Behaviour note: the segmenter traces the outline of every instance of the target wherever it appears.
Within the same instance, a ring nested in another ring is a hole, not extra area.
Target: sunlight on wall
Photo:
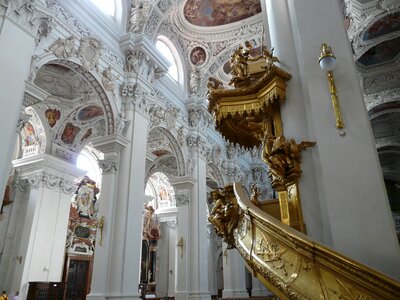
[[[171,76],[174,80],[178,81],[178,71],[175,59],[169,47],[162,41],[158,40],[156,43],[156,47],[172,65],[170,66],[168,71]]]
[[[116,7],[115,0],[89,0],[98,7],[104,14],[112,16],[115,16]]]
[[[101,183],[101,173],[96,160],[86,149],[83,149],[82,151],[77,158],[77,160],[76,165],[79,169],[84,170],[88,173],[84,174],[86,175],[91,179],[95,181],[98,187]]]

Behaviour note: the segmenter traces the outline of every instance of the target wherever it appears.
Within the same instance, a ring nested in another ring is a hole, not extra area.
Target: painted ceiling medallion
[[[206,54],[205,50],[201,47],[196,47],[191,51],[190,58],[193,65],[199,66],[203,64],[205,62],[206,58]]]
[[[184,12],[185,18],[191,23],[198,26],[215,26],[227,24],[239,21],[255,15],[261,12],[261,7],[260,0],[189,0],[185,3]]]

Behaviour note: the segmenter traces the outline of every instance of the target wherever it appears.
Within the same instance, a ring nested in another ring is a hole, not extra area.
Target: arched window
[[[174,45],[173,44],[167,37],[163,36],[158,36],[157,39],[156,46],[157,48],[171,64],[168,71],[169,75],[176,81],[181,85],[183,85],[183,81],[182,76],[183,71],[181,61],[178,53]]]
[[[126,10],[124,3],[120,0],[85,0],[83,1],[88,1],[88,3],[94,5],[100,12],[106,16],[106,19],[110,19],[112,21],[118,23],[116,24],[122,25],[123,14],[123,10]]]
[[[153,200],[147,204],[151,205],[154,209],[164,209],[174,207],[176,206],[175,193],[174,189],[170,183],[168,178],[165,174],[160,172],[156,172],[149,177],[146,187],[145,191],[145,195],[150,197],[149,198]]]
[[[116,1],[114,0],[89,0],[94,4],[105,14],[114,17],[116,13]]]
[[[78,155],[76,165],[79,169],[86,171],[86,175],[91,179],[95,181],[98,187],[100,187],[101,183],[101,173],[100,169],[98,165],[96,156],[93,154],[95,150],[91,147],[87,146],[81,151],[82,152]]]

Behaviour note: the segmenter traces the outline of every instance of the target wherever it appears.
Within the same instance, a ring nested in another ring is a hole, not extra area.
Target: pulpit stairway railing
[[[365,300],[376,299],[400,299],[400,283],[388,277],[383,274],[338,253],[333,250],[314,241],[302,233],[282,223],[250,202],[241,185],[237,183],[231,188],[225,188],[225,195],[229,201],[238,202],[234,204],[239,211],[237,226],[233,231],[233,237],[231,247],[235,247],[244,259],[247,266],[261,282],[281,299],[361,299]]]

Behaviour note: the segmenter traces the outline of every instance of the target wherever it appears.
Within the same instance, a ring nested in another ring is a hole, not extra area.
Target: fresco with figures
[[[191,23],[198,26],[217,26],[236,22],[255,15],[261,12],[261,5],[259,0],[190,0],[185,4],[184,11],[185,18]]]
[[[92,106],[88,106],[79,111],[78,115],[78,119],[81,121],[86,121],[88,120],[104,114],[103,109],[97,106],[91,105]]]
[[[365,41],[373,39],[381,36],[387,34],[391,33],[395,31],[400,30],[400,12],[390,14],[380,19],[371,25],[363,35],[362,40]]]
[[[364,53],[358,60],[358,62],[365,66],[369,66],[386,62],[390,61],[396,57],[400,52],[400,37],[383,42],[373,47]]]

